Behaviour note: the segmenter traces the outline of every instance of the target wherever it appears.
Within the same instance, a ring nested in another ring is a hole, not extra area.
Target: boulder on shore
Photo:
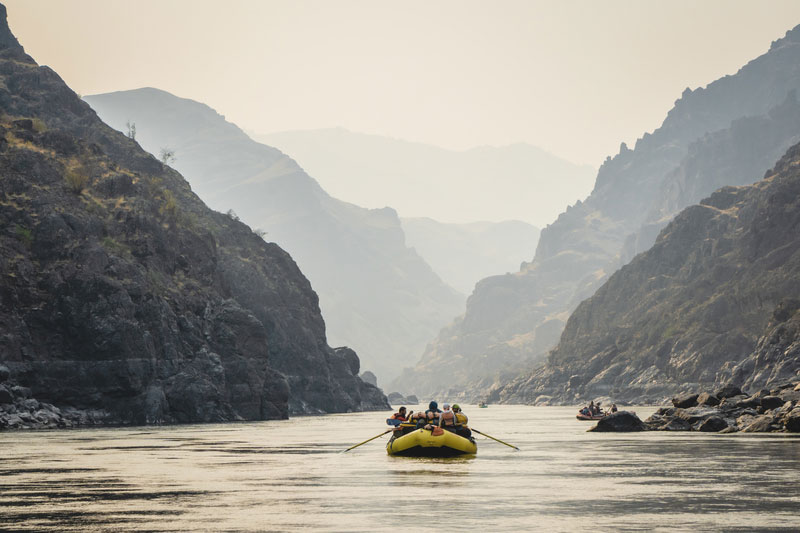
[[[626,432],[643,431],[647,429],[645,425],[634,412],[622,411],[618,411],[607,416],[599,420],[596,426],[588,430],[594,432]]]
[[[697,404],[699,405],[716,406],[720,404],[719,398],[709,393],[705,392],[698,395],[697,400]]]
[[[797,382],[792,381],[769,389],[763,389],[749,396],[738,387],[730,384],[721,388],[713,395],[707,392],[696,394],[685,394],[677,396],[671,400],[675,407],[662,407],[644,422],[645,429],[659,431],[674,431],[678,430],[731,433],[740,431],[747,432],[800,432],[800,396],[795,389],[800,386]],[[615,429],[604,429],[609,432]]]
[[[396,405],[405,403],[405,397],[401,394],[397,392],[392,392],[387,395],[388,400],[391,405]]]
[[[722,417],[718,416],[711,416],[698,425],[698,431],[705,432],[718,432],[724,430],[728,428],[728,424]]]
[[[376,387],[378,386],[377,383],[377,378],[373,372],[369,371],[365,371],[359,376],[361,380]]]
[[[698,405],[698,394],[683,394],[672,399],[673,405],[678,408],[689,408]]]
[[[729,397],[738,396],[743,394],[742,390],[739,387],[732,384],[726,384],[715,393],[716,397],[721,400]]]

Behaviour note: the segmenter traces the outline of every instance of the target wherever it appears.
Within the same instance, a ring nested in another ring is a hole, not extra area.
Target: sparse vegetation
[[[105,236],[101,242],[102,246],[110,253],[117,255],[130,255],[130,250],[128,246],[124,244],[119,242],[110,236]]]
[[[47,131],[47,127],[43,120],[37,117],[32,119],[32,126],[34,131],[38,133],[42,133],[46,131]]]
[[[166,165],[170,165],[176,161],[175,151],[168,148],[161,148],[159,158],[162,163]]]
[[[77,168],[70,168],[66,170],[64,177],[70,190],[76,194],[81,194],[88,184],[89,178],[88,174],[83,168],[79,167]]]
[[[126,124],[127,131],[126,133],[127,137],[133,140],[135,140],[136,136],[136,124],[129,121],[127,121]]]
[[[257,229],[253,230],[255,234],[259,236],[260,238],[264,239],[267,234],[268,233],[264,230],[260,228],[255,228]]]
[[[239,221],[240,219],[233,209],[229,209],[226,213],[227,216],[231,219],[235,221]]]
[[[32,230],[21,225],[17,224],[15,228],[15,232],[18,238],[27,248],[31,247],[33,241]]]
[[[159,209],[160,214],[175,218],[177,214],[178,208],[176,200],[174,195],[171,190],[165,189],[162,194],[163,194],[163,202]]]

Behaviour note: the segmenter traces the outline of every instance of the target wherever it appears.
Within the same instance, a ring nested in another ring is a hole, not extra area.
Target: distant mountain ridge
[[[694,91],[686,89],[659,129],[640,138],[632,151],[623,142],[619,154],[607,160],[599,170],[593,192],[586,200],[570,207],[542,231],[534,259],[517,273],[483,279],[468,300],[467,311],[433,341],[417,368],[406,373],[395,385],[398,390],[412,389],[422,394],[440,391],[440,385],[425,378],[454,363],[464,369],[453,388],[473,397],[486,393],[488,386],[501,385],[508,377],[497,377],[498,370],[524,362],[529,368],[555,345],[571,312],[636,252],[647,249],[664,223],[679,209],[702,198],[696,196],[724,184],[736,185],[754,182],[761,174],[707,172],[701,169],[731,168],[749,152],[751,161],[745,168],[770,167],[777,150],[785,150],[797,137],[796,102],[791,95],[800,85],[800,26],[772,44],[769,51],[732,74]],[[666,205],[661,197],[662,191],[679,190]],[[775,131],[758,126],[764,121],[780,125]],[[786,118],[769,112],[786,105]],[[765,134],[767,143],[754,136]]]
[[[406,242],[416,250],[431,266],[440,277],[461,292],[467,294],[472,291],[476,282],[485,277],[499,272],[516,270],[523,261],[529,257],[529,250],[535,249],[540,229],[520,221],[488,222],[475,222],[467,224],[448,224],[439,222],[429,218],[402,218],[401,223],[406,236]]]
[[[468,223],[481,220],[491,221],[518,220],[540,227],[554,218],[564,207],[586,196],[591,190],[595,169],[586,165],[577,165],[555,156],[537,147],[521,143],[497,147],[484,146],[462,151],[449,150],[425,144],[354,132],[341,128],[319,130],[293,131],[268,134],[254,134],[254,138],[289,153],[334,196],[360,205],[377,208],[390,205],[407,218],[429,217],[445,223]]]
[[[398,215],[392,208],[366,209],[332,198],[289,157],[276,149],[256,142],[208,106],[152,88],[85,97],[86,101],[113,127],[125,131],[127,122],[136,123],[137,139],[144,148],[157,155],[163,147],[174,150],[176,159],[172,165],[185,175],[198,195],[218,210],[225,212],[231,209],[245,222],[266,232],[265,238],[277,243],[291,254],[317,291],[330,343],[354,348],[361,358],[363,370],[372,370],[384,383],[398,373],[403,364],[411,364],[437,330],[463,309],[463,296],[445,284],[415,251],[407,246]]]

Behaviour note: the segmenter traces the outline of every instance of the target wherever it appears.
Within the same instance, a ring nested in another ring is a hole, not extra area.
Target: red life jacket
[[[401,415],[398,411],[398,413],[393,414],[391,418],[394,419],[405,421],[407,420],[405,416]]]

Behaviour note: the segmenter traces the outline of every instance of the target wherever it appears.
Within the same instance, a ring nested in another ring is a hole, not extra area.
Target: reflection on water
[[[381,431],[386,412],[300,418],[273,422],[146,428],[0,433],[0,529],[27,531],[289,531],[305,529],[328,531],[460,530],[477,531],[798,531],[800,522],[800,435],[716,435],[677,433],[603,434],[585,433],[591,423],[575,421],[573,408],[496,407],[467,410],[476,428],[521,447],[519,452],[479,436],[478,456],[443,459],[391,457],[384,452],[387,436],[343,454],[342,450]],[[640,416],[647,416],[651,409],[638,408]]]

